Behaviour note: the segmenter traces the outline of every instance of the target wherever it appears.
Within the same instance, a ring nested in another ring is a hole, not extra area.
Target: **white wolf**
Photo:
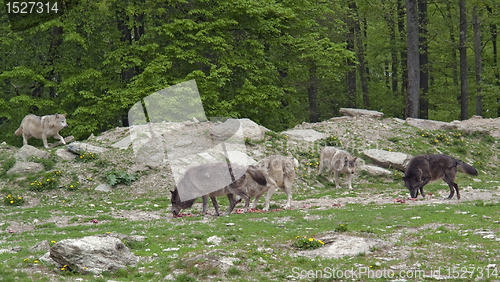
[[[284,208],[288,208],[291,206],[292,194],[291,188],[295,177],[296,169],[298,166],[298,161],[294,157],[290,157],[278,155],[271,155],[257,162],[254,166],[258,168],[266,177],[267,185],[266,189],[262,190],[257,182],[248,182],[245,188],[248,194],[257,195],[251,207],[255,208],[261,196],[267,191],[265,207],[264,210],[269,211],[269,203],[271,197],[278,187],[286,193],[287,197],[287,202]]]
[[[28,146],[28,139],[32,137],[43,140],[44,147],[48,149],[47,138],[52,136],[56,138],[60,139],[63,144],[67,144],[66,143],[63,137],[59,135],[59,131],[64,128],[68,127],[66,120],[66,114],[56,114],[54,115],[48,115],[40,117],[31,114],[24,117],[19,128],[13,133],[18,136],[22,134],[23,138],[23,144]]]
[[[321,150],[320,157],[320,162],[318,175],[322,175],[321,174],[324,169],[329,172],[328,180],[332,183],[331,174],[332,170],[334,173],[336,188],[340,188],[339,183],[338,173],[345,173],[347,176],[347,181],[349,189],[352,189],[351,181],[356,169],[356,163],[357,157],[353,157],[346,151],[333,147],[326,146]]]

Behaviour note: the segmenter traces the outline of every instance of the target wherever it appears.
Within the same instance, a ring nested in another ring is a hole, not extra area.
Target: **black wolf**
[[[248,209],[251,197],[259,196],[266,192],[267,181],[263,173],[254,166],[250,165],[246,169],[244,174],[234,182],[218,190],[202,196],[203,202],[203,214],[207,213],[208,205],[208,197],[210,197],[214,207],[216,215],[219,215],[219,206],[216,197],[227,196],[230,204],[229,208],[225,215],[230,214],[237,203],[235,197],[236,195],[245,200],[244,213]],[[208,170],[212,171],[214,167],[220,170],[227,169],[227,163],[223,162],[209,164],[203,164],[192,168],[187,171],[182,179],[177,184],[184,189],[188,189],[192,191],[202,185]],[[177,187],[171,193],[172,206],[171,211],[174,215],[178,215],[181,210],[192,206],[196,199],[181,201]],[[254,182],[257,184],[253,185],[260,188],[253,190],[245,189],[247,185]],[[233,170],[237,171],[241,171],[242,167],[236,164],[231,164]]]
[[[439,154],[441,155],[436,155],[422,154],[414,157],[410,162],[406,170],[405,175],[403,178],[405,185],[409,190],[412,198],[417,198],[419,189],[422,196],[425,197],[423,190],[423,188],[428,182],[437,180],[437,179],[442,178],[448,185],[450,189],[450,194],[447,199],[451,199],[454,195],[455,189],[457,194],[457,199],[460,199],[459,189],[457,184],[454,182],[458,167],[464,172],[470,175],[476,176],[478,173],[476,169],[470,165],[447,155]]]

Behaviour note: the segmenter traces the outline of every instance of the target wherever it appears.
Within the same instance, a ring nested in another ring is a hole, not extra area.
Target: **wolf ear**
[[[356,161],[358,157],[354,157],[353,160],[354,161]]]
[[[65,113],[61,115],[64,117],[66,117],[66,113]]]

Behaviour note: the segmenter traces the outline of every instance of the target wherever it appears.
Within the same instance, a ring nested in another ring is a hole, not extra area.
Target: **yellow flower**
[[[55,244],[56,242],[57,241],[52,241],[50,242]]]
[[[25,258],[24,261],[26,262],[28,259],[29,258]]]
[[[71,188],[73,188],[73,185],[70,185]]]
[[[9,202],[12,204],[15,202],[11,201]]]
[[[309,238],[309,241],[313,241],[314,239],[313,238]]]
[[[319,242],[323,245],[325,244],[320,240],[317,241]]]
[[[17,198],[21,199],[23,198],[19,197]]]
[[[36,261],[35,259],[34,263],[38,263],[37,259]]]

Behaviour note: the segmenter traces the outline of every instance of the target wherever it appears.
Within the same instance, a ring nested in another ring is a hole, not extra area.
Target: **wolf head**
[[[413,198],[417,198],[418,194],[419,188],[422,182],[421,180],[421,176],[419,172],[414,172],[416,173],[407,173],[403,178],[404,181],[406,186],[410,193],[410,197]]]
[[[68,125],[66,121],[66,114],[57,114],[56,112],[55,116],[57,127],[63,129],[68,127]]]
[[[172,203],[171,211],[173,215],[178,215],[182,209],[190,208],[193,204],[196,199],[188,200],[184,202],[181,201],[179,195],[177,188],[176,186],[173,191],[169,191],[171,192],[171,205]]]
[[[357,156],[351,159],[345,157],[344,163],[344,167],[347,168],[348,172],[348,173],[353,174],[355,173],[356,165]]]

